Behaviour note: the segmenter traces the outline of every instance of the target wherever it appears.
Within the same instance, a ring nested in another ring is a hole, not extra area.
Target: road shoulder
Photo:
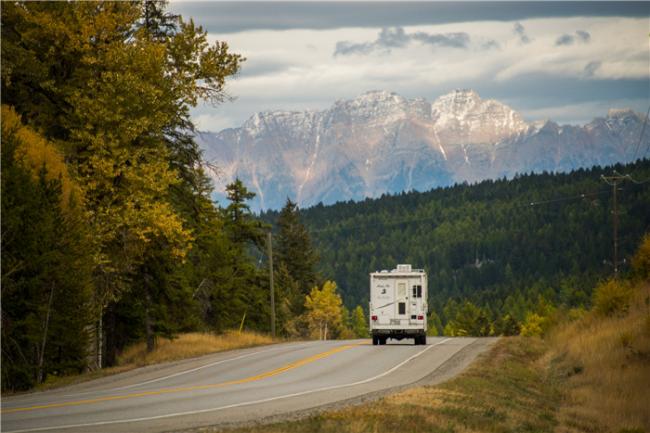
[[[217,425],[183,430],[172,430],[172,432],[183,433],[208,433],[239,428],[254,428],[284,422],[294,422],[326,413],[365,404],[415,387],[437,385],[455,377],[486,352],[498,341],[499,337],[490,337],[486,338],[475,338],[471,343],[467,344],[445,361],[433,371],[419,380],[406,384],[367,393],[347,399],[321,405],[311,408],[269,416],[255,420],[229,423],[221,423]]]

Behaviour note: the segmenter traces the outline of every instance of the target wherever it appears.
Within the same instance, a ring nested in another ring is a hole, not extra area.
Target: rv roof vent
[[[399,272],[411,272],[411,265],[409,264],[398,264],[396,270]]]

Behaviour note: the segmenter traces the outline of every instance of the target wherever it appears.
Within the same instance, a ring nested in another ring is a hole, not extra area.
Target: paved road
[[[411,340],[374,347],[366,340],[288,343],[221,353],[169,364],[148,367],[66,388],[2,399],[1,432],[50,431],[81,432],[159,432],[213,425],[244,422],[308,409],[418,381],[441,367],[449,369],[448,360],[455,355],[453,362],[463,353],[477,353],[476,346],[487,346],[490,341],[465,338],[429,337],[427,346],[413,346]]]

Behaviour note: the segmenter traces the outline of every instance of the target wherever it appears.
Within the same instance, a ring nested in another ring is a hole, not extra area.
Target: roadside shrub
[[[539,336],[543,335],[546,325],[546,319],[536,313],[531,313],[529,312],[526,316],[525,322],[521,326],[521,336]]]
[[[598,314],[604,316],[625,315],[628,311],[632,293],[630,286],[624,282],[611,279],[598,286],[594,292],[593,299],[593,310]]]

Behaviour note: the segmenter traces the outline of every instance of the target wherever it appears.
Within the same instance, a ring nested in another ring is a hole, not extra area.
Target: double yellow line
[[[188,387],[168,388],[158,390],[141,392],[122,395],[109,396],[90,399],[39,405],[7,409],[0,411],[0,413],[4,414],[54,408],[92,404],[109,401],[124,400],[135,398],[192,391],[211,389],[257,381],[278,375],[285,372],[316,361],[330,356],[348,349],[358,346],[359,344],[352,345],[344,345],[294,362],[270,371],[253,376],[219,383],[193,386]]]

